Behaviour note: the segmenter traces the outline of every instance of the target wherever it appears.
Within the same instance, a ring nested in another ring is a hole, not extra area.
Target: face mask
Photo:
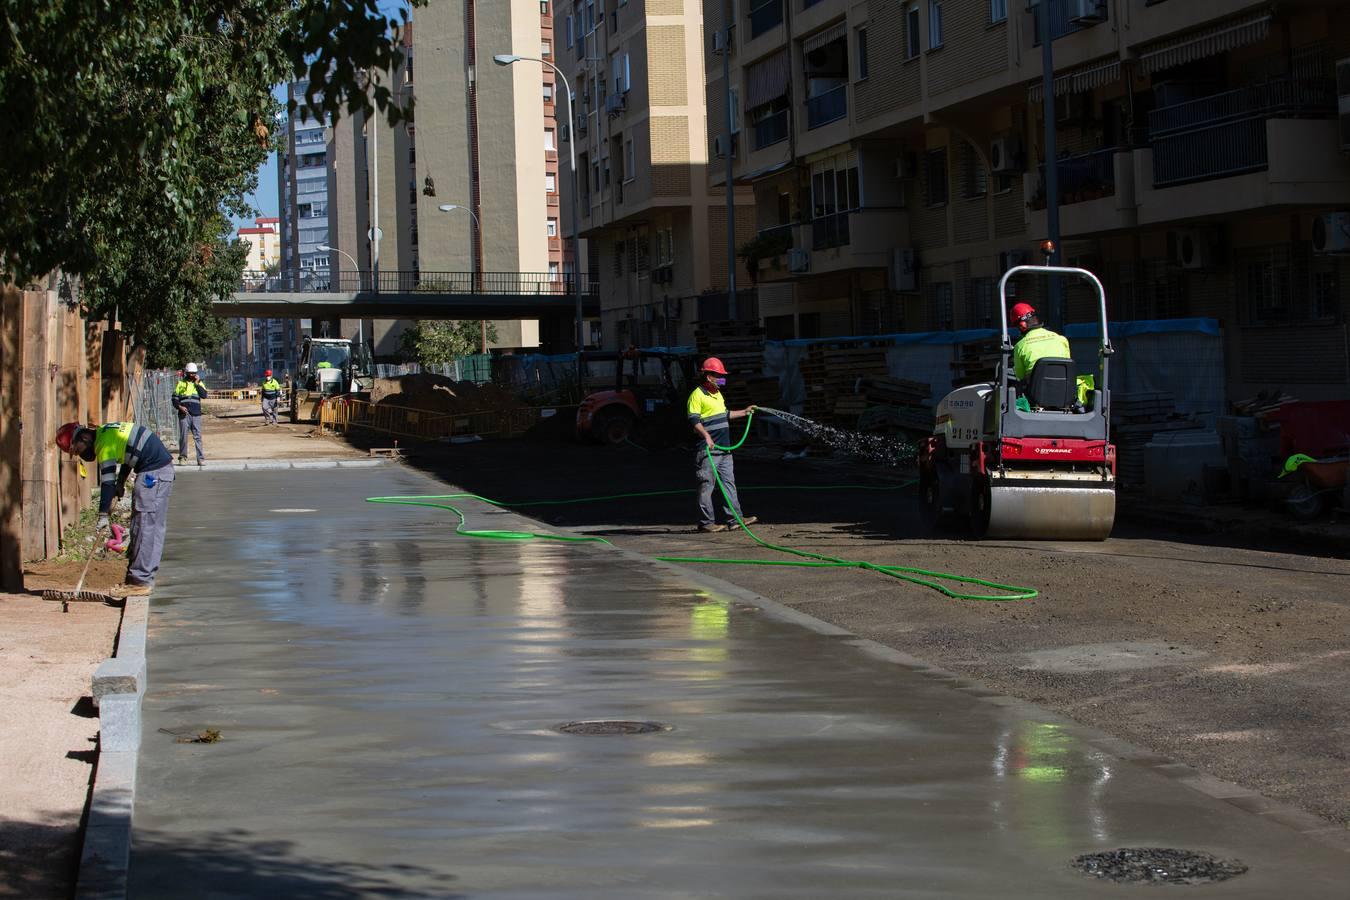
[[[728,380],[724,378],[715,378],[714,382],[719,388],[725,386]]]

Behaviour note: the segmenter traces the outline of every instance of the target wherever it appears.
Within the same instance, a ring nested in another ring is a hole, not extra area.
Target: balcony
[[[813,250],[821,250],[847,246],[850,244],[849,211],[826,215],[815,219],[811,221],[812,237],[811,246]]]
[[[783,109],[753,123],[753,150],[759,150],[788,139],[789,125],[788,110]]]
[[[814,129],[847,117],[847,82],[805,100],[807,129]]]
[[[1086,29],[1106,21],[1108,6],[1104,1],[1098,4],[1101,21],[1083,20],[1074,21],[1078,11],[1078,3],[1073,0],[1040,0],[1032,9],[1033,32],[1033,46],[1040,46],[1042,30],[1041,14],[1049,6],[1051,38],[1057,40],[1066,36]]]
[[[750,38],[753,39],[783,23],[783,0],[763,0],[751,8],[748,16],[749,20]]]
[[[1068,205],[1115,196],[1116,178],[1115,157],[1118,152],[1116,148],[1107,148],[1075,156],[1060,159],[1057,166],[1059,196],[1061,205]],[[1043,210],[1046,206],[1045,183],[1046,166],[1040,165],[1039,172],[1041,181],[1037,192],[1029,203],[1032,210]]]
[[[1158,109],[1149,114],[1149,133],[1153,156],[1153,183],[1155,188],[1263,171],[1269,168],[1267,121],[1273,119],[1330,118],[1337,108],[1333,81],[1281,78]]]

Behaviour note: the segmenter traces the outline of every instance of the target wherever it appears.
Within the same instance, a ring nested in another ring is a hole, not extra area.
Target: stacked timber
[[[750,404],[773,405],[779,400],[778,378],[763,376],[764,354],[764,329],[756,323],[733,321],[707,321],[698,323],[695,334],[696,344],[700,360],[712,357],[720,359],[728,371],[728,384],[725,392],[728,407],[739,408]]]
[[[1117,449],[1117,479],[1124,487],[1141,487],[1145,481],[1145,446],[1160,432],[1195,429],[1199,427],[1192,419],[1177,413],[1174,395],[1167,392],[1141,392],[1129,393],[1111,392],[1111,438]]]
[[[813,420],[838,424],[847,427],[856,427],[858,416],[868,407],[863,385],[871,379],[887,377],[886,347],[839,347],[813,346],[799,364],[805,387],[804,415]]]
[[[968,385],[994,381],[1001,356],[998,340],[961,343],[957,345],[957,357],[951,364],[953,371],[953,387],[960,387]]]

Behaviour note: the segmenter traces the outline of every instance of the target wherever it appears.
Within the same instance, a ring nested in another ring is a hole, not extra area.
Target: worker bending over
[[[272,369],[267,369],[264,374],[265,378],[261,386],[261,399],[262,411],[265,425],[278,425],[277,412],[282,386],[274,377]]]
[[[112,502],[123,495],[127,478],[134,473],[129,561],[123,587],[114,591],[121,596],[143,596],[149,594],[159,568],[167,527],[169,502],[175,476],[172,456],[158,436],[149,428],[129,422],[105,424],[97,429],[77,423],[68,423],[57,431],[56,442],[60,450],[97,464],[100,492],[97,531],[107,530]]]
[[[1023,383],[1030,375],[1037,361],[1043,358],[1071,359],[1070,345],[1067,338],[1044,327],[1038,317],[1036,310],[1029,303],[1021,302],[1014,305],[1010,315],[1011,324],[1020,331],[1021,336],[1014,348],[1014,378]]]
[[[755,407],[729,412],[721,389],[725,386],[727,373],[723,362],[711,356],[702,365],[700,383],[689,396],[687,407],[689,420],[702,440],[696,451],[700,519],[698,529],[703,532],[720,532],[736,526],[738,517],[746,525],[756,523],[757,517],[743,517],[736,489],[732,452],[715,448],[730,446],[730,421],[745,418]],[[713,498],[719,476],[726,493],[722,501],[725,524],[716,523]]]
[[[172,403],[179,415],[179,463],[186,462],[187,440],[190,431],[194,439],[197,463],[199,467],[204,465],[203,439],[201,430],[202,400],[207,396],[207,392],[198,375],[198,369],[196,363],[188,363],[185,368],[185,376],[175,387]]]

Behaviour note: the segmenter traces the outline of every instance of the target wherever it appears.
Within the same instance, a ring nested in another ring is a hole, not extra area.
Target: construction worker
[[[730,422],[744,417],[754,410],[754,406],[728,412],[721,390],[726,384],[727,370],[719,359],[711,357],[703,362],[700,372],[701,382],[689,396],[687,407],[688,419],[701,439],[696,452],[697,476],[699,484],[699,532],[720,532],[736,526],[738,517],[746,525],[756,523],[757,517],[741,517],[741,510],[735,484],[733,460],[731,451],[715,449],[731,445]],[[726,524],[716,523],[713,498],[719,476],[725,492],[722,504]]]
[[[265,378],[261,385],[262,409],[265,425],[278,425],[277,412],[282,386],[274,377],[272,369],[267,369],[264,374]]]
[[[176,384],[172,401],[179,417],[178,462],[186,463],[187,439],[190,430],[195,443],[196,461],[199,467],[204,466],[203,439],[201,429],[201,400],[206,397],[207,392],[198,375],[198,366],[194,363],[188,363],[185,367],[185,376]]]
[[[55,436],[59,450],[97,464],[100,492],[97,531],[109,529],[109,515],[113,501],[123,496],[127,479],[134,472],[129,560],[124,584],[114,592],[123,596],[141,596],[149,594],[159,567],[167,526],[169,501],[175,477],[172,456],[158,436],[149,428],[129,422],[108,424],[95,428],[72,422],[61,427]]]
[[[1010,316],[1010,324],[1020,331],[1021,336],[1014,348],[1014,377],[1023,383],[1030,375],[1037,361],[1043,358],[1071,358],[1069,341],[1063,336],[1044,327],[1038,317],[1036,310],[1029,303],[1019,302],[1013,306]]]

